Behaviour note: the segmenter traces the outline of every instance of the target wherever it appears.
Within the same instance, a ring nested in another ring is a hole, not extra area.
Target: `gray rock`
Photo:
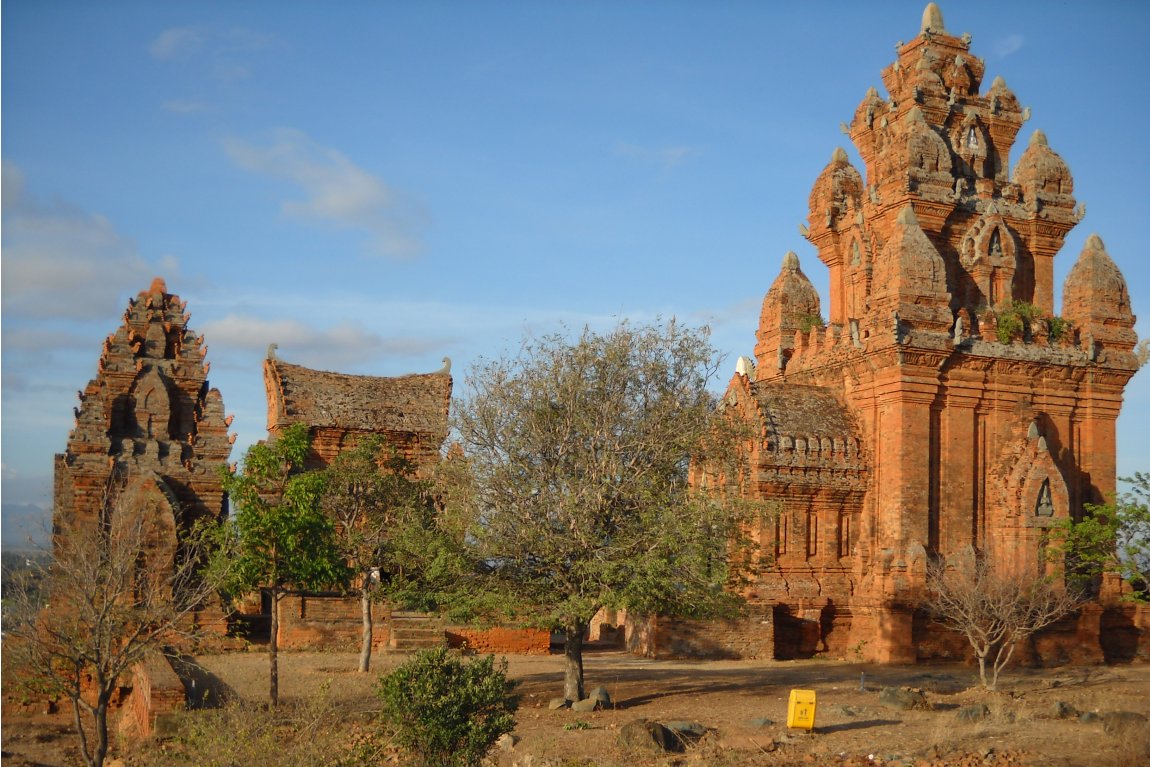
[[[1073,706],[1063,701],[1056,701],[1052,707],[1052,714],[1054,718],[1061,719],[1074,718],[1079,716],[1080,712]]]
[[[495,745],[499,750],[507,752],[513,750],[515,746],[519,741],[519,738],[510,733],[505,733],[496,741]]]
[[[591,690],[587,698],[598,700],[600,703],[602,708],[612,708],[612,701],[610,696],[606,687],[598,686]]]
[[[775,723],[772,719],[765,717],[756,717],[748,721],[748,727],[755,729],[760,729],[771,726]]]
[[[1131,711],[1109,712],[1102,716],[1104,732],[1112,736],[1119,737],[1128,732],[1134,731],[1145,726],[1148,720],[1146,716],[1140,713]]]
[[[673,733],[661,724],[644,719],[640,719],[628,723],[620,729],[618,741],[621,746],[631,749],[657,753],[683,750],[683,744]]]
[[[1081,723],[1094,723],[1099,721],[1103,718],[1098,713],[1088,711],[1080,714],[1078,718]]]
[[[559,697],[550,699],[548,706],[548,710],[556,710],[566,708],[570,706],[570,701],[565,698]]]
[[[674,720],[660,723],[685,744],[690,744],[696,742],[706,734],[706,727],[697,721]]]
[[[986,718],[990,713],[989,708],[984,704],[976,704],[960,708],[956,713],[956,718],[961,722],[977,722]]]
[[[596,711],[603,707],[601,703],[597,698],[587,698],[582,700],[572,703],[570,707],[572,711],[584,713]]]
[[[884,687],[879,694],[879,701],[886,707],[898,710],[929,709],[930,705],[926,701],[925,695],[921,691],[904,688]]]

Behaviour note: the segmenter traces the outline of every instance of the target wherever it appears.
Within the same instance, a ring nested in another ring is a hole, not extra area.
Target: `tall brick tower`
[[[177,549],[181,533],[200,517],[220,518],[225,511],[225,500],[217,469],[227,461],[233,437],[229,438],[220,392],[207,386],[206,344],[186,325],[190,316],[179,296],[168,293],[163,279],[156,278],[148,289],[129,301],[121,326],[105,340],[96,376],[79,395],[81,402],[65,453],[55,456],[54,527],[58,533],[75,525],[94,524],[104,515],[120,513],[125,504],[114,504],[113,497],[127,498],[132,509],[148,514],[151,555],[156,562],[169,561]]]
[[[1011,572],[1039,574],[1048,566],[1040,552],[1041,533],[1058,518],[1080,517],[1085,502],[1101,502],[1115,490],[1115,426],[1124,387],[1136,369],[1134,323],[1126,283],[1098,237],[1091,236],[1063,286],[1061,316],[1054,304],[1053,263],[1067,233],[1082,217],[1068,166],[1036,130],[1011,171],[1008,156],[1028,113],[1000,77],[983,89],[984,62],[971,53],[969,37],[948,33],[937,5],[928,5],[919,33],[881,74],[888,97],[869,89],[848,128],[866,169],[861,175],[839,148],[812,187],[807,237],[829,271],[829,311],[822,326],[818,297],[792,253],[764,299],[755,352],[758,366],[742,363],[726,398],[763,425],[752,447],[751,488],[759,497],[781,501],[779,518],[760,533],[773,557],[750,596],[775,612],[775,651],[781,656],[860,643],[873,661],[909,661],[928,653],[925,621],[914,621],[930,559],[974,549]]]

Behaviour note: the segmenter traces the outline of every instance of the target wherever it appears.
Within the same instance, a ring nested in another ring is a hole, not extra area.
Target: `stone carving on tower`
[[[190,315],[179,296],[168,293],[164,280],[156,278],[149,288],[130,300],[121,326],[104,341],[96,375],[79,394],[80,402],[65,452],[55,457],[53,527],[58,535],[78,525],[114,523],[110,515],[139,512],[147,516],[151,564],[170,562],[178,550],[182,534],[201,518],[220,520],[226,512],[226,502],[218,471],[228,459],[232,442],[220,392],[208,386],[205,340],[187,326]]]
[[[860,172],[838,148],[810,191],[808,225],[800,228],[830,273],[827,324],[811,321],[820,303],[795,254],[789,252],[763,303],[755,348],[757,366],[742,366],[732,380],[726,402],[763,426],[751,446],[752,494],[778,505],[778,518],[760,533],[770,555],[749,592],[750,599],[774,609],[776,655],[785,656],[859,645],[873,661],[912,661],[930,647],[923,621],[915,621],[929,561],[974,549],[1008,571],[1037,576],[1052,566],[1040,552],[1042,534],[1055,520],[1081,516],[1084,504],[1101,502],[1115,490],[1115,426],[1125,385],[1136,370],[1134,322],[1126,282],[1098,236],[1091,236],[1063,285],[1061,317],[1054,304],[1054,258],[1082,214],[1069,169],[1040,131],[1033,134],[1011,173],[1007,158],[1028,114],[1000,76],[984,90],[985,63],[971,51],[969,36],[953,36],[932,2],[916,37],[898,48],[897,60],[881,73],[888,97],[869,89],[846,129],[864,164]]]

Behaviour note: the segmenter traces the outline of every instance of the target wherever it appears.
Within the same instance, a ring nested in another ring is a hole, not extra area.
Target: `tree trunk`
[[[278,641],[280,598],[280,591],[278,587],[272,587],[272,603],[269,644],[268,645],[270,677],[269,681],[270,687],[269,692],[270,704],[273,708],[278,706]]]
[[[566,636],[564,653],[566,658],[564,685],[564,697],[572,702],[584,699],[584,674],[582,653],[583,645],[583,634],[586,627],[585,622],[577,621],[572,625],[565,628]]]
[[[77,689],[71,697],[72,702],[74,726],[80,741],[82,755],[87,766],[93,767],[93,760],[89,750],[89,746],[82,716],[81,709],[80,694]]]
[[[370,670],[373,636],[373,628],[370,586],[370,574],[365,577],[361,592],[362,637],[358,671],[364,674]]]
[[[94,713],[96,743],[92,759],[93,767],[103,767],[108,751],[108,703],[105,696],[101,694]]]

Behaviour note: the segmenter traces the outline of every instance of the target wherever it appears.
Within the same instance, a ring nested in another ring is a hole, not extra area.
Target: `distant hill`
[[[28,504],[4,503],[0,506],[0,547],[4,551],[30,551],[43,550],[49,545],[51,525],[50,513],[36,505]]]

